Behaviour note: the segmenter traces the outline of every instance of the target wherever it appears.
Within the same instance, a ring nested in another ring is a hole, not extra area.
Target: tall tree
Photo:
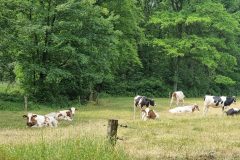
[[[49,100],[53,100],[60,96],[64,96],[69,98],[73,98],[79,95],[89,95],[93,87],[112,76],[111,69],[114,61],[117,57],[116,46],[118,42],[119,31],[115,31],[113,24],[116,18],[109,13],[106,9],[94,5],[95,1],[89,0],[79,1],[75,0],[71,1],[64,0],[60,1],[50,0],[45,1],[35,1],[21,2],[19,5],[18,21],[19,51],[17,55],[17,60],[16,73],[28,93],[43,101]]]
[[[151,30],[152,40],[152,44],[160,50],[162,51],[163,56],[171,57],[173,66],[171,73],[174,73],[173,77],[174,89],[178,88],[177,86],[180,81],[181,74],[179,69],[179,65],[184,63],[189,57],[192,61],[188,65],[195,64],[198,62],[208,68],[208,74],[212,76],[211,81],[215,79],[215,83],[226,84],[234,84],[235,82],[230,78],[228,73],[231,72],[236,64],[237,47],[235,44],[239,29],[239,24],[233,16],[226,11],[222,4],[210,1],[192,1],[172,0],[170,1],[162,1],[162,5],[160,7],[160,11],[156,11],[151,17],[149,24],[155,30]],[[193,61],[197,61],[194,64]]]

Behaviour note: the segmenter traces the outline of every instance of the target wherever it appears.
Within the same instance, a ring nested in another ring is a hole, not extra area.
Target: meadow
[[[228,117],[222,114],[220,109],[210,108],[206,117],[202,116],[203,98],[186,98],[185,104],[190,104],[197,103],[200,107],[200,112],[196,112],[188,114],[173,115],[168,113],[169,105],[169,98],[155,98],[157,105],[154,109],[160,113],[160,119],[144,121],[140,120],[140,111],[137,112],[137,119],[133,120],[133,97],[108,97],[106,98],[101,98],[98,105],[91,103],[84,105],[74,104],[73,106],[79,109],[76,114],[72,122],[61,121],[58,128],[26,128],[26,120],[22,118],[24,111],[0,111],[0,159],[240,159],[240,143],[239,139],[240,127],[240,117]],[[108,119],[118,119],[120,124],[128,125],[127,129],[119,127],[118,132],[118,136],[123,140],[118,140],[114,148],[109,145],[106,139]],[[45,114],[55,110],[43,105],[43,109],[31,110],[29,112]],[[237,104],[232,107],[240,106]]]

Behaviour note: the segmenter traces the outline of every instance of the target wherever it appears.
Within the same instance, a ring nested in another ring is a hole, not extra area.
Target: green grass
[[[202,116],[203,98],[187,98],[184,104],[192,104],[197,103],[200,107],[200,112],[175,115],[169,113],[169,99],[165,98],[156,98],[157,106],[156,111],[160,113],[160,120],[153,120],[143,121],[139,119],[139,112],[137,109],[137,119],[133,120],[133,97],[109,97],[100,99],[100,104],[89,103],[88,105],[80,106],[77,104],[71,105],[79,109],[76,114],[73,122],[61,121],[58,128],[25,128],[26,120],[22,119],[23,111],[0,111],[0,154],[3,157],[9,157],[15,159],[41,159],[43,153],[47,155],[48,159],[67,159],[68,156],[74,159],[84,159],[79,157],[85,157],[85,159],[115,159],[145,159],[240,159],[240,144],[239,140],[240,126],[240,117],[228,117],[222,114],[219,108],[211,108],[205,117]],[[105,140],[107,131],[107,119],[118,119],[120,124],[126,124],[129,128],[118,128],[118,136],[124,140],[118,140],[116,147],[114,150],[109,147]],[[57,110],[47,107],[43,109],[30,110],[32,113],[45,114]],[[46,154],[42,148],[47,149]],[[53,150],[53,154],[48,151]],[[238,107],[238,105],[232,107]]]
[[[62,140],[52,142],[48,142],[43,139],[40,143],[30,144],[26,144],[15,146],[9,145],[5,145],[4,148],[0,148],[0,159],[10,159],[8,160],[14,159],[25,160],[29,159],[42,160],[61,160],[80,160],[78,159],[90,160],[94,159],[99,160],[106,160],[110,159],[123,160],[128,159],[127,155],[120,149],[116,150],[104,139],[100,138],[88,137],[76,137],[72,139]]]

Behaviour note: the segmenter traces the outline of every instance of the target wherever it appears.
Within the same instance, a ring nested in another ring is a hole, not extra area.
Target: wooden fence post
[[[28,110],[28,98],[25,94],[24,99],[24,108],[27,113]]]
[[[118,121],[119,120],[109,119],[108,121],[107,136],[110,142],[113,146],[116,144],[117,138]]]

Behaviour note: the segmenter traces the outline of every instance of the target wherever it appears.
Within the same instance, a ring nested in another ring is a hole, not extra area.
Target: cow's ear
[[[35,118],[38,116],[36,115],[31,116],[34,118]]]
[[[77,108],[74,110],[79,110]]]
[[[23,118],[26,118],[27,116],[28,115],[23,115]]]

